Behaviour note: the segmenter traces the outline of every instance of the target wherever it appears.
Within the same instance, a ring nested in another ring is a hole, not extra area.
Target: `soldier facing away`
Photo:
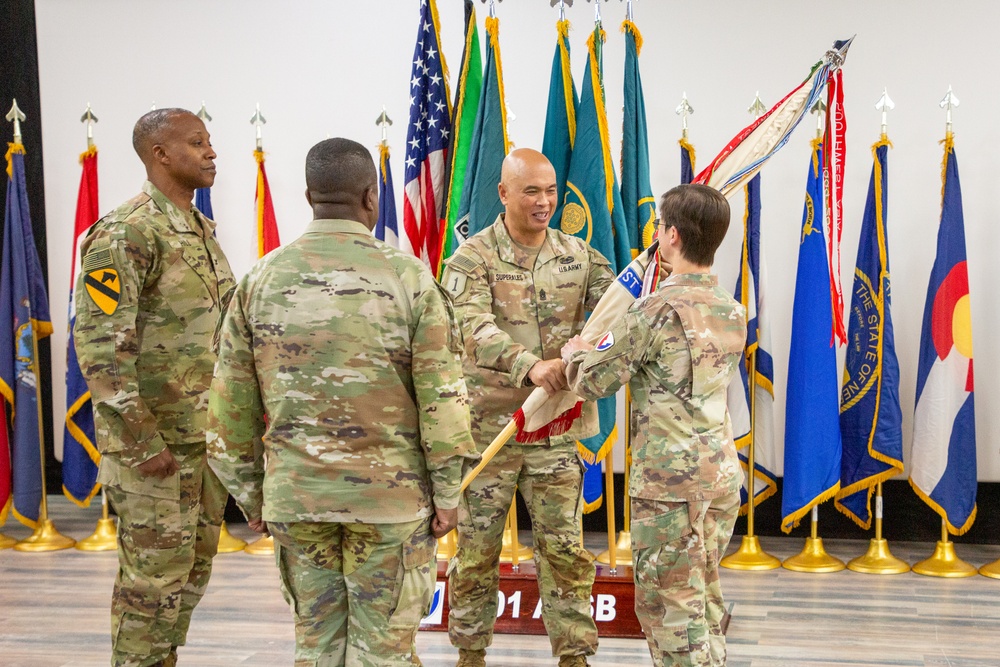
[[[422,262],[373,238],[371,231],[378,218],[376,167],[366,147],[339,137],[318,143],[306,158],[307,197],[315,217],[302,237],[262,258],[240,282],[221,327],[219,360],[209,402],[209,448],[212,465],[257,532],[271,532],[284,595],[292,608],[296,631],[296,667],[359,665],[375,667],[418,664],[413,643],[421,619],[429,610],[435,586],[437,538],[455,528],[463,465],[475,453],[470,434],[466,388],[461,369],[461,338],[449,300]]]
[[[719,667],[726,663],[725,639],[720,626],[725,611],[717,568],[731,537],[739,506],[739,490],[742,480],[727,407],[727,389],[738,369],[746,334],[745,310],[718,283],[711,270],[715,252],[724,237],[731,218],[728,203],[718,191],[703,185],[683,185],[666,192],[660,205],[659,256],[673,271],[659,290],[633,303],[625,315],[593,348],[577,336],[562,349],[570,388],[580,396],[594,399],[611,394],[628,382],[633,396],[633,460],[629,485],[636,613],[646,637],[656,667]]]
[[[586,311],[592,310],[614,278],[606,259],[582,240],[548,227],[556,205],[556,176],[553,167],[540,152],[519,148],[505,158],[499,192],[506,211],[490,226],[468,240],[448,259],[442,282],[454,298],[468,341],[464,366],[472,404],[472,427],[477,446],[484,450],[537,385],[551,393],[565,387],[564,364],[558,355],[562,346],[583,328]],[[449,633],[452,644],[460,649],[459,666],[472,667],[485,664],[485,649],[491,644],[498,602],[499,562],[504,524],[516,488],[520,488],[531,517],[543,619],[554,653],[563,665],[584,665],[597,648],[597,628],[590,614],[590,597],[595,573],[592,556],[581,544],[583,463],[576,450],[576,440],[598,432],[596,407],[587,403],[583,416],[569,433],[530,444],[508,443],[468,487],[460,507],[458,551],[449,571]]]
[[[147,179],[140,194],[94,224],[81,247],[82,269],[76,293],[89,296],[79,300],[74,338],[80,366],[92,395],[98,449],[102,455],[98,477],[118,518],[119,569],[112,601],[112,664],[120,667],[173,666],[177,647],[185,643],[191,614],[207,588],[226,501],[225,491],[205,462],[205,433],[207,397],[216,356],[213,337],[235,279],[213,234],[215,224],[191,205],[195,188],[212,186],[215,178],[214,154],[206,128],[198,117],[182,109],[161,109],[144,114],[135,125],[132,144],[146,168]]]

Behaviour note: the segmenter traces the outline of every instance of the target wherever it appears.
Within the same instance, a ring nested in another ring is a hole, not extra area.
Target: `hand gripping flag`
[[[32,233],[24,167],[24,147],[19,143],[11,143],[6,154],[8,179],[7,183],[3,249],[0,259],[0,395],[6,403],[6,415],[10,422],[9,444],[11,457],[13,508],[15,517],[25,525],[36,527],[40,508],[42,487],[41,469],[40,386],[38,374],[37,341],[51,335],[52,327],[44,280]],[[2,498],[4,513],[10,499]]]
[[[442,250],[439,273],[443,270],[444,261],[456,251],[459,239],[454,235],[465,182],[470,151],[472,145],[483,80],[482,55],[474,5],[472,0],[465,0],[465,43],[451,121],[452,130],[448,148],[448,161],[445,216],[442,235],[444,246]]]
[[[924,313],[919,356],[914,420],[910,484],[921,498],[945,520],[949,533],[961,535],[970,529],[976,517],[977,475],[971,313],[961,192],[958,167],[951,132],[945,138],[942,207],[937,243],[937,253],[930,277]]]
[[[400,248],[400,242],[396,212],[394,191],[389,160],[389,146],[383,141],[379,146],[379,216],[375,228],[375,237],[396,248]]]
[[[871,498],[878,483],[903,472],[902,439],[902,418],[899,400],[899,370],[894,344],[893,327],[890,312],[890,279],[886,221],[887,207],[887,153],[890,143],[885,137],[873,146],[874,162],[862,225],[848,324],[848,341],[842,390],[840,424],[842,441],[841,488],[836,497],[835,507],[864,529],[871,527]]]
[[[214,220],[214,215],[211,200],[211,190],[210,186],[205,188],[199,188],[195,190],[195,207],[204,215],[208,218]]]
[[[258,166],[256,184],[255,200],[258,244],[258,257],[262,257],[271,251],[280,246],[280,242],[271,194],[265,169],[265,158],[263,150],[254,150],[254,156]]]
[[[784,465],[784,483],[782,497],[782,530],[787,533],[816,505],[835,495],[839,488],[841,449],[836,348],[830,338],[833,314],[828,296],[828,271],[823,228],[823,144],[818,138],[814,143],[808,176],[793,307],[786,405]]]
[[[696,159],[696,153],[694,147],[685,136],[678,141],[680,147],[681,177],[680,184],[687,184],[693,182]]]
[[[765,273],[760,253],[760,175],[758,172],[745,187],[746,199],[743,245],[739,272],[734,294],[747,311],[747,337],[739,374],[729,386],[728,403],[737,450],[744,450],[752,443],[754,447],[754,502],[755,506],[775,493],[777,484],[775,474],[777,458],[774,445],[773,420],[773,361],[770,350],[770,330],[764,295],[764,281]],[[741,497],[741,514],[747,511],[748,487],[745,476]],[[749,451],[740,451],[739,458],[744,472],[749,475]]]
[[[506,106],[499,43],[499,19],[488,16],[485,22],[487,37],[486,63],[467,166],[464,186],[455,227],[455,248],[466,239],[492,224],[503,210],[498,191],[503,161],[509,149],[507,130]]]
[[[784,144],[811,104],[816,101],[830,71],[841,66],[849,44],[839,43],[840,47],[828,52],[819,66],[814,68],[809,78],[765,114],[737,134],[696,180],[718,190],[727,197],[744,186]],[[498,449],[516,434],[520,442],[565,433],[580,414],[580,401],[572,392],[562,391],[549,397],[543,388],[536,388],[505,428],[484,451],[480,462],[462,481],[463,490],[487,464]],[[580,335],[592,345],[617,321],[640,294],[647,268],[655,262],[658,245],[654,242],[621,271],[588,320]],[[578,111],[577,145],[581,140],[582,114]]]
[[[625,60],[623,134],[621,157],[621,197],[632,257],[651,244],[656,224],[656,201],[650,185],[648,139],[645,108],[638,58],[642,45],[642,37],[634,23],[627,20],[622,25],[626,43]]]
[[[96,481],[100,456],[95,445],[93,407],[90,393],[80,370],[72,334],[76,313],[73,288],[76,283],[77,261],[80,255],[80,245],[88,230],[99,219],[98,192],[98,158],[96,148],[92,147],[80,156],[82,171],[75,217],[69,305],[66,386],[66,409],[63,454],[63,492],[70,500],[81,506],[89,506],[91,498],[98,492],[99,486]]]
[[[552,216],[556,220],[560,219],[565,193],[565,186],[576,134],[576,111],[579,100],[571,72],[569,35],[570,23],[566,20],[559,20],[557,24],[557,40],[551,72],[547,108],[542,147],[542,152],[549,160],[556,171],[557,183],[557,207]]]
[[[401,239],[402,246],[424,261],[436,276],[438,271],[442,246],[442,217],[445,211],[445,169],[448,143],[451,132],[451,112],[446,67],[440,45],[439,23],[435,0],[421,0],[420,17],[410,79],[410,112],[405,155],[403,213],[404,234]]]

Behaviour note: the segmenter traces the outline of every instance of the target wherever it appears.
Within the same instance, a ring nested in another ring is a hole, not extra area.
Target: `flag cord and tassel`
[[[847,567],[853,571],[870,574],[900,574],[910,571],[909,564],[893,556],[889,549],[887,541],[883,537],[882,531],[883,521],[883,485],[880,480],[876,485],[875,506],[875,536],[870,542],[867,553],[848,562]]]
[[[912,571],[918,574],[946,578],[959,578],[973,576],[979,572],[976,568],[957,556],[954,547],[954,542],[950,540],[947,519],[941,518],[941,539],[937,542],[934,554],[929,558],[913,565]]]
[[[810,537],[806,539],[805,545],[801,553],[787,559],[781,564],[785,568],[793,571],[811,573],[826,573],[835,572],[845,569],[845,564],[840,560],[828,554],[823,547],[822,539],[818,535],[818,504],[814,504],[811,510],[811,520]]]

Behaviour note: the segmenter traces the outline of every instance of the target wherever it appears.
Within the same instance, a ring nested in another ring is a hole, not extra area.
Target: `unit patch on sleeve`
[[[118,271],[114,268],[110,248],[94,249],[83,258],[82,269],[85,273],[84,283],[88,294],[101,311],[109,315],[114,313],[120,301],[121,286]]]
[[[605,334],[602,337],[598,342],[595,348],[596,351],[604,351],[610,348],[615,344],[615,340],[612,332],[610,331]]]

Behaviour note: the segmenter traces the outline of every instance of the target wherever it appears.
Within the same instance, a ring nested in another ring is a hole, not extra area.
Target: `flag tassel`
[[[576,405],[561,414],[541,428],[534,431],[524,431],[526,417],[522,407],[513,415],[512,420],[516,425],[517,429],[516,442],[523,444],[529,444],[538,442],[546,438],[564,434],[570,430],[574,421],[582,415],[583,401],[578,401]]]

